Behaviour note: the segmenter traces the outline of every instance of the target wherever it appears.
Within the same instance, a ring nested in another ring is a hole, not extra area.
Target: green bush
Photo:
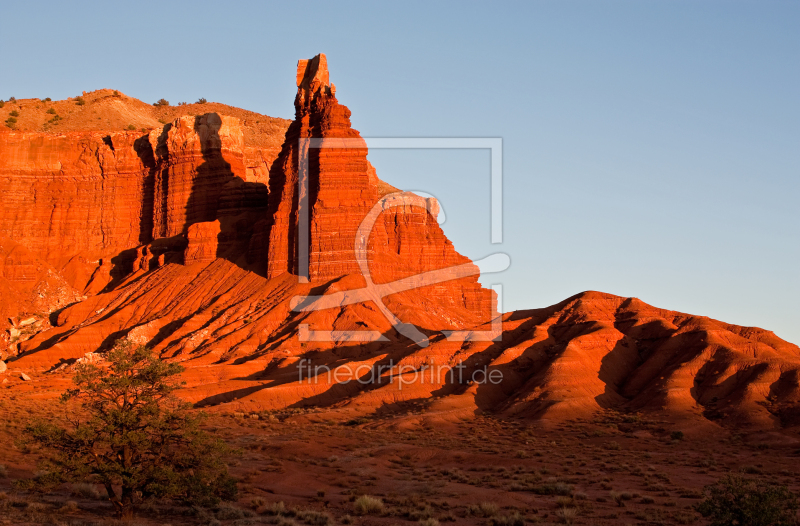
[[[11,111],[9,115],[12,117],[19,117],[19,115],[20,115],[18,111],[14,110],[15,111]]]
[[[115,97],[119,97],[121,96],[119,92],[120,91],[114,90],[113,95]]]
[[[169,102],[166,100],[162,98],[158,100],[158,101],[154,103],[154,106],[169,106]]]
[[[176,377],[183,369],[180,365],[163,362],[147,348],[121,339],[107,355],[109,367],[86,364],[78,364],[74,380],[76,388],[67,390],[62,397],[63,402],[76,402],[82,410],[82,418],[72,420],[66,429],[49,420],[34,420],[24,429],[29,441],[42,447],[43,458],[42,469],[34,479],[18,482],[22,489],[49,489],[67,482],[96,484],[106,488],[105,498],[112,503],[120,517],[141,504],[144,498],[161,498],[179,500],[194,506],[216,506],[221,499],[234,500],[237,490],[235,482],[221,458],[231,451],[221,440],[213,438],[199,428],[203,417],[189,411],[189,405],[178,400],[173,393],[182,385]]]
[[[707,498],[697,506],[697,510],[705,517],[710,519],[710,526],[789,526],[797,524],[797,511],[798,507],[797,496],[784,486],[778,486],[762,481],[744,477],[737,474],[730,474],[720,479],[717,483],[706,488]]]
[[[47,110],[47,113],[50,114],[54,115],[56,114],[56,110],[55,109],[51,107],[51,108]]]
[[[6,126],[13,128],[16,123],[17,123],[17,119],[13,117],[9,117],[5,122]]]
[[[127,130],[131,131],[135,131],[136,130],[136,126],[132,124],[131,124],[127,126]]]

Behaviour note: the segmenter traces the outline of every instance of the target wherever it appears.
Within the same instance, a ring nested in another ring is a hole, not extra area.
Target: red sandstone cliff
[[[0,214],[0,322],[9,370],[59,374],[86,353],[106,349],[119,337],[134,340],[188,366],[184,396],[202,406],[228,402],[252,410],[299,405],[333,405],[364,413],[403,411],[409,400],[425,400],[430,413],[457,419],[482,411],[557,420],[606,409],[660,412],[712,425],[729,422],[766,429],[797,425],[800,412],[800,349],[760,329],[739,327],[701,317],[657,309],[637,300],[588,291],[549,308],[504,314],[501,341],[450,341],[442,329],[488,330],[495,299],[472,275],[350,304],[343,301],[315,311],[296,311],[298,297],[354,293],[366,284],[355,253],[365,255],[373,281],[379,285],[440,268],[472,268],[469,260],[457,253],[436,223],[436,202],[401,194],[378,178],[361,144],[308,151],[308,283],[298,277],[299,143],[300,139],[362,139],[350,125],[350,111],[337,101],[324,54],[298,65],[295,121],[280,129],[281,147],[251,123],[255,118],[240,110],[171,115],[170,123],[140,132],[72,131],[65,133],[10,131],[0,133],[0,186],[6,199]],[[378,372],[379,382],[338,384],[323,374],[311,382],[298,378],[301,363],[323,368],[395,366]],[[154,118],[152,112],[110,92],[86,98],[117,116],[125,100],[144,120]],[[396,331],[378,301],[405,323],[415,325],[431,339],[424,350]],[[359,250],[358,228],[378,203],[375,226]],[[475,371],[500,372],[504,381],[495,384],[468,381]],[[344,331],[372,331],[383,336],[381,341],[361,341]],[[309,341],[309,331],[334,331],[335,341]],[[458,376],[436,372],[464,364]],[[72,112],[69,122],[81,122],[80,112]]]

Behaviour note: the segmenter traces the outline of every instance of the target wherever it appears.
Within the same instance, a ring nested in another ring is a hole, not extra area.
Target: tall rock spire
[[[308,276],[311,282],[324,282],[351,274],[362,274],[354,253],[359,227],[372,208],[384,196],[398,190],[378,179],[367,158],[366,143],[360,143],[361,135],[351,127],[349,109],[337,101],[334,85],[330,83],[326,56],[321,54],[312,59],[299,61],[297,73],[296,117],[287,132],[283,148],[270,173],[270,218],[267,275],[271,278],[287,273],[298,274],[300,266],[298,259],[298,216],[299,140],[308,138],[357,139],[356,144],[349,143],[344,147],[311,148],[308,152],[308,203],[309,209],[308,256]],[[471,263],[469,259],[457,253],[442,231],[434,215],[439,206],[431,201],[430,206],[422,207],[411,204],[385,208],[365,242],[371,277],[377,283],[392,281],[428,271]],[[447,304],[483,311],[484,318],[492,312],[493,298],[491,291],[480,288],[476,275],[428,287],[426,293],[443,300]]]

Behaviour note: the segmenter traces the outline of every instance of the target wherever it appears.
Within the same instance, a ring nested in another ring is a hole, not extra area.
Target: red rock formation
[[[326,139],[325,148],[309,148],[308,153],[308,277],[313,282],[324,282],[350,274],[361,274],[355,251],[359,228],[374,205],[384,196],[397,190],[377,179],[367,159],[367,150],[359,133],[351,128],[350,110],[337,102],[334,85],[330,84],[326,56],[322,54],[310,60],[302,60],[298,63],[297,80],[298,92],[295,99],[296,116],[287,133],[286,142],[273,168],[270,181],[270,213],[272,220],[269,237],[268,277],[276,277],[288,272],[296,275],[301,272],[297,242],[300,234],[295,230],[300,221],[298,190],[301,148],[298,141],[309,138]],[[421,200],[408,201],[406,206],[386,208],[371,231],[365,255],[375,283],[385,283],[433,270],[469,264],[469,259],[458,254],[444,235],[431,211],[438,212],[438,206],[418,206]],[[474,276],[413,291],[413,296],[433,298],[432,304],[459,309],[461,317],[475,321],[490,319],[493,312],[493,294],[477,285],[477,270]],[[356,143],[356,147],[349,143],[344,148],[335,139],[346,139]]]
[[[0,235],[23,242],[28,249],[57,268],[63,267],[73,257],[80,255],[88,259],[110,258],[123,250],[149,241],[148,225],[147,184],[148,170],[138,154],[141,134],[121,133],[106,135],[99,133],[73,133],[58,135],[18,133],[0,133],[0,187],[4,200],[0,213]]]
[[[247,177],[258,179],[271,159],[267,151],[243,145],[243,128],[236,119],[212,113],[198,117],[182,117],[161,129],[144,136],[139,132],[72,132],[60,135],[26,132],[0,132],[0,189],[4,197],[4,206],[0,208],[0,236],[22,241],[26,248],[55,267],[74,288],[95,294],[109,282],[114,265],[111,260],[126,251],[163,237],[183,235],[190,224],[214,220],[223,216],[236,216],[247,210],[266,209],[267,187],[262,183],[244,181]],[[249,170],[245,165],[245,151],[260,159],[261,166],[251,159]]]
[[[393,412],[410,400],[427,400],[430,413],[459,419],[485,410],[520,417],[560,420],[606,410],[657,412],[710,425],[733,423],[766,429],[797,425],[800,412],[800,349],[761,329],[734,326],[706,318],[653,308],[636,299],[587,291],[549,308],[503,314],[502,341],[450,341],[439,331],[453,327],[487,331],[494,300],[472,275],[351,304],[341,301],[319,311],[295,311],[298,297],[355,294],[366,285],[365,275],[382,285],[441,268],[472,268],[469,260],[456,252],[436,223],[437,203],[397,191],[378,179],[362,145],[311,150],[309,157],[309,283],[298,280],[298,140],[308,138],[361,140],[350,126],[349,110],[337,102],[323,54],[298,65],[296,114],[279,155],[269,170],[269,193],[263,182],[266,150],[247,150],[251,129],[224,115],[184,116],[149,135],[78,133],[56,136],[20,132],[0,134],[0,184],[11,204],[0,211],[0,235],[13,235],[18,243],[0,237],[0,315],[14,319],[0,323],[6,345],[15,337],[9,368],[37,373],[106,348],[121,336],[150,346],[167,358],[187,365],[185,397],[201,406],[227,402],[251,410],[313,404],[347,406],[355,413]],[[423,350],[396,331],[377,303],[428,333],[431,345]],[[370,382],[338,383],[324,372],[326,367],[368,372],[388,365]],[[36,317],[23,339],[18,314],[38,310],[52,315]],[[359,227],[367,217],[376,221],[361,245]],[[310,331],[332,331],[333,341],[313,340]],[[357,341],[364,330],[380,334],[381,341]],[[480,375],[501,375],[498,383],[481,381]],[[368,261],[368,273],[359,264],[358,254]],[[68,283],[89,295],[82,298]]]
[[[243,157],[243,135],[238,120],[212,113],[198,117],[181,117],[162,131],[155,130],[150,133],[149,140],[155,154],[155,168],[153,218],[153,238],[172,237],[183,233],[189,225],[199,222],[212,221],[217,218],[222,187],[236,178],[243,180],[245,176]]]

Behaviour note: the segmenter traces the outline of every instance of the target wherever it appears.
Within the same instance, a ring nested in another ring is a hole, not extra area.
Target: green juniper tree
[[[221,440],[213,438],[199,428],[203,415],[194,413],[172,393],[180,386],[176,378],[183,368],[160,360],[148,348],[120,340],[107,355],[108,367],[87,363],[78,365],[74,381],[76,388],[67,391],[62,398],[63,402],[77,404],[81,409],[65,428],[48,421],[34,421],[24,430],[30,441],[41,446],[45,455],[41,474],[26,484],[31,487],[45,489],[67,482],[89,482],[103,485],[118,515],[128,514],[144,500],[150,498],[167,498],[201,506],[214,506],[222,499],[231,500],[236,496],[236,481],[229,475],[223,457],[231,451]]]

